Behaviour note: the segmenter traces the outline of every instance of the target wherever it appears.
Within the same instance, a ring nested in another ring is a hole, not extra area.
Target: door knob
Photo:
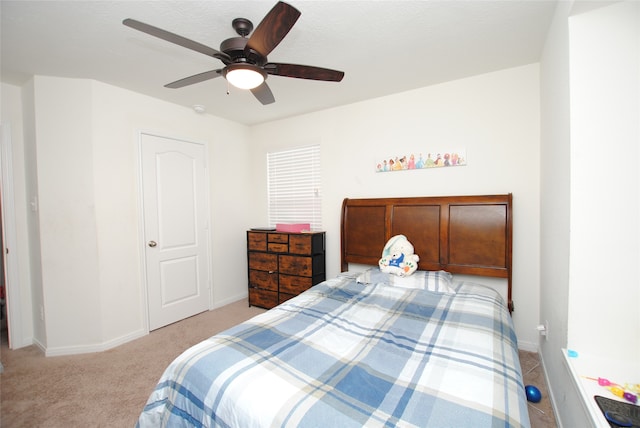
[[[153,247],[152,248],[157,246],[157,243],[156,242],[152,240],[153,241],[149,241],[148,244],[149,247]]]

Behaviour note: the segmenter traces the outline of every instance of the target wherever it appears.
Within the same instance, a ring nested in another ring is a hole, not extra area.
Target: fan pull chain
[[[227,82],[227,92],[226,90],[227,95],[230,95],[230,88],[229,84],[230,85],[228,81]]]

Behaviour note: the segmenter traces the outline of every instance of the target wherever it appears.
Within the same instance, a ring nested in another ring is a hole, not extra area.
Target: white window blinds
[[[268,192],[268,209],[269,225],[275,227],[276,223],[310,223],[312,231],[322,230],[321,207],[320,156],[320,145],[306,147],[270,153],[267,154]]]

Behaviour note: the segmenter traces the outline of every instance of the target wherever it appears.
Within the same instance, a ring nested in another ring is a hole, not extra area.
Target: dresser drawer
[[[296,295],[306,290],[312,286],[313,282],[311,277],[307,277],[290,275],[279,274],[280,293],[286,293]]]
[[[289,241],[289,252],[293,254],[308,255],[318,254],[324,252],[324,234],[291,234]]]
[[[247,232],[248,248],[249,250],[266,251],[267,247],[267,233],[253,232]]]
[[[278,270],[278,255],[274,254],[265,253],[257,252],[250,252],[248,259],[249,259],[248,264],[250,269],[255,269],[259,270],[277,272]]]
[[[290,252],[295,254],[308,255],[312,254],[312,245],[311,235],[292,235],[290,243]]]
[[[278,303],[278,293],[276,292],[253,288],[249,288],[249,305],[257,306],[269,309],[275,307]]]
[[[268,251],[270,252],[283,253],[287,253],[289,248],[288,244],[276,243],[268,243]]]
[[[271,243],[280,243],[287,244],[289,241],[289,236],[288,234],[278,233],[270,233],[268,237],[268,242]]]
[[[285,274],[297,275],[304,276],[312,276],[313,272],[312,269],[312,257],[297,256],[283,255],[279,255],[279,261],[280,273]]]
[[[255,287],[274,291],[278,291],[278,277],[277,273],[270,273],[269,271],[265,271],[250,269],[249,274],[249,287]]]
[[[323,253],[318,255],[305,257],[306,256],[279,255],[279,272],[283,274],[287,274],[303,276],[316,276],[320,274],[324,275],[325,271],[325,257]]]

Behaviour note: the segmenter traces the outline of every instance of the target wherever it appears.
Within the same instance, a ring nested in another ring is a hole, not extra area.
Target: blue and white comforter
[[[392,427],[529,427],[529,419],[513,324],[502,299],[494,290],[477,284],[459,283],[454,295],[398,288],[381,284],[365,285],[343,278],[327,281],[269,311],[200,343],[187,350],[166,369],[139,418],[139,427],[186,426],[229,427]]]

